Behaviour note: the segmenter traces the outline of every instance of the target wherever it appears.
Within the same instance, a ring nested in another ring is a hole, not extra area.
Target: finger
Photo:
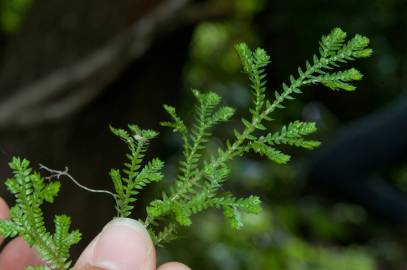
[[[0,220],[8,219],[9,215],[9,208],[6,202],[0,197]],[[1,236],[0,239],[0,246],[4,239]]]
[[[6,202],[0,197],[0,219],[7,219],[9,216],[9,208]]]
[[[24,240],[20,238],[15,238],[6,246],[0,255],[0,269],[15,270],[19,270],[24,269],[28,266],[43,265],[43,263],[38,256],[36,251],[32,248],[30,248]]]
[[[176,262],[169,262],[160,266],[157,270],[192,270],[189,267],[183,264]]]
[[[74,268],[76,270],[98,270],[102,269],[111,270],[155,270],[156,264],[156,256],[154,246],[150,237],[144,226],[135,220],[126,218],[117,218],[107,224],[100,234],[89,244],[78,260]]]

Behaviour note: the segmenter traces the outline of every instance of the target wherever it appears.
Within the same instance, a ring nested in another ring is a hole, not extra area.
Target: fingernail
[[[143,225],[133,219],[123,218],[116,218],[105,226],[95,244],[94,252],[88,270],[144,270],[149,257],[153,249],[153,245],[147,231]]]

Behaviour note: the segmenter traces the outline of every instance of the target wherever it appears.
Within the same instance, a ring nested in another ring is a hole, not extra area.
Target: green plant
[[[271,59],[264,50],[259,48],[252,52],[244,42],[235,46],[242,63],[244,72],[248,75],[252,91],[253,101],[248,117],[241,119],[242,128],[234,131],[234,137],[226,141],[223,148],[206,158],[203,154],[214,126],[229,121],[235,113],[233,108],[220,105],[222,99],[215,93],[192,90],[197,102],[194,113],[194,123],[188,126],[178,115],[174,107],[163,105],[172,120],[161,124],[180,134],[183,142],[183,157],[179,164],[179,171],[172,187],[162,194],[161,198],[153,200],[146,208],[147,216],[142,222],[149,231],[156,245],[161,245],[176,238],[179,227],[192,225],[191,216],[209,208],[222,208],[225,217],[234,229],[238,229],[243,225],[240,216],[244,212],[257,214],[260,210],[260,200],[256,195],[238,199],[230,193],[219,191],[229,175],[228,162],[249,152],[257,153],[279,164],[287,163],[291,157],[275,148],[280,145],[287,145],[309,149],[317,147],[319,142],[305,138],[316,131],[315,123],[296,121],[288,124],[276,132],[271,132],[268,126],[272,120],[271,115],[275,110],[284,108],[283,102],[294,98],[293,95],[301,93],[300,87],[315,84],[322,84],[331,89],[351,91],[355,89],[351,82],[362,78],[361,72],[353,68],[334,72],[341,64],[355,59],[371,56],[372,50],[368,47],[369,39],[360,35],[356,35],[346,43],[346,33],[336,27],[327,36],[323,36],[320,45],[319,56],[314,55],[312,63],[306,61],[304,70],[298,67],[298,77],[290,76],[290,84],[282,83],[282,90],[274,92],[274,99],[270,100],[266,95],[266,78],[265,69]],[[27,160],[14,158],[10,164],[15,176],[6,181],[7,188],[16,196],[16,204],[11,211],[11,220],[0,221],[0,235],[10,237],[21,235],[30,244],[37,248],[49,266],[30,269],[68,269],[70,265],[68,254],[69,247],[77,242],[80,236],[77,231],[69,232],[69,217],[61,216],[55,218],[56,231],[53,236],[44,229],[40,206],[44,200],[51,201],[59,189],[59,182],[44,183],[40,175],[31,171]],[[165,164],[157,158],[143,164],[144,155],[150,142],[158,133],[152,130],[144,130],[135,125],[129,125],[128,130],[111,128],[112,132],[127,144],[129,151],[123,170],[113,169],[109,173],[113,181],[115,192],[111,193],[116,201],[117,217],[128,217],[131,213],[138,192],[148,184],[162,180],[163,176],[161,171]],[[56,176],[66,175],[70,177],[66,172],[57,172]]]
[[[45,183],[43,178],[37,173],[32,171],[27,160],[14,157],[10,163],[10,167],[13,171],[14,177],[6,181],[6,185],[9,190],[16,198],[16,205],[10,210],[10,220],[4,220],[0,221],[0,235],[7,237],[21,236],[27,243],[35,247],[41,256],[49,265],[53,269],[68,269],[71,263],[69,259],[69,250],[71,246],[79,242],[81,235],[77,230],[70,232],[69,229],[71,221],[69,217],[63,215],[55,217],[55,230],[54,234],[49,233],[44,224],[43,214],[40,208],[44,201],[52,203],[60,188],[60,183],[57,181]],[[50,269],[45,267],[27,268],[35,270]]]

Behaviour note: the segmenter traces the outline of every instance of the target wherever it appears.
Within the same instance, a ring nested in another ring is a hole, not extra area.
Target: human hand
[[[146,230],[141,224],[134,220],[121,218],[122,219],[115,219],[106,225],[102,231],[94,239],[83,252],[73,268],[75,270],[169,270],[189,270],[191,269],[181,263],[173,262],[164,264],[156,269],[156,254],[154,246]],[[15,270],[23,270],[29,265],[39,265],[43,264],[39,257],[34,249],[29,247],[22,238],[15,238],[6,246],[0,254],[0,269]],[[7,204],[0,197],[0,219],[7,219],[9,211]],[[4,240],[0,238],[0,244]]]

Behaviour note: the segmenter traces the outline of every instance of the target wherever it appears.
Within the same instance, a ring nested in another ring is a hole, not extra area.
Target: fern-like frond
[[[204,155],[214,126],[229,121],[234,114],[234,108],[221,105],[221,97],[213,92],[191,91],[197,100],[193,115],[193,123],[187,125],[177,113],[175,108],[164,104],[164,108],[171,117],[171,121],[160,123],[181,135],[183,142],[183,156],[179,163],[179,170],[174,184],[157,199],[153,200],[146,208],[147,216],[143,222],[157,246],[175,239],[179,227],[192,225],[192,216],[210,208],[221,209],[232,227],[237,230],[243,225],[241,213],[257,213],[261,210],[259,197],[238,198],[222,189],[230,174],[229,162],[251,150],[280,164],[285,164],[290,160],[290,156],[280,151],[277,146],[284,145],[312,149],[320,145],[319,141],[305,138],[316,131],[316,124],[296,121],[282,127],[277,131],[270,131],[268,126],[272,120],[272,113],[277,109],[285,108],[285,101],[294,99],[296,94],[300,94],[305,86],[314,85],[323,85],[334,90],[355,91],[354,82],[362,79],[362,74],[354,68],[341,69],[342,64],[370,56],[369,39],[358,34],[346,41],[347,34],[338,27],[320,40],[319,56],[313,54],[312,61],[305,61],[305,67],[298,67],[298,75],[289,75],[289,82],[282,84],[281,88],[268,95],[266,88],[267,83],[265,70],[270,61],[270,57],[263,48],[252,50],[244,43],[236,44],[236,50],[240,58],[243,68],[249,79],[253,103],[247,116],[241,119],[241,127],[234,130],[232,138],[226,140],[216,153]],[[70,231],[70,218],[63,215],[54,217],[55,230],[53,234],[47,231],[40,206],[45,202],[52,202],[60,189],[59,181],[45,182],[41,175],[32,171],[26,159],[14,158],[10,164],[14,177],[6,181],[6,186],[16,198],[16,205],[10,209],[10,219],[0,221],[0,235],[7,237],[21,236],[31,245],[35,247],[49,266],[32,266],[27,269],[34,270],[57,269],[62,270],[70,268],[69,248],[80,240],[79,231]],[[143,161],[149,142],[159,134],[155,131],[142,129],[135,125],[129,125],[127,129],[118,129],[111,127],[111,131],[127,145],[128,151],[127,158],[122,169],[113,169],[109,172],[114,184],[117,214],[122,218],[130,215],[139,192],[150,183],[159,181],[163,178],[162,171],[164,163],[156,158],[148,162]]]
[[[16,198],[16,204],[10,209],[10,220],[0,220],[0,236],[9,237],[21,236],[30,246],[34,246],[43,259],[51,268],[60,270],[69,268],[71,264],[69,257],[69,251],[72,246],[80,241],[81,235],[77,230],[70,232],[70,218],[66,216],[55,216],[55,233],[51,234],[45,227],[43,215],[41,208],[44,201],[52,202],[59,191],[60,183],[56,181],[55,182],[45,183],[40,174],[33,172],[29,165],[29,161],[25,159],[13,158],[9,165],[13,171],[14,177],[7,180],[6,185],[9,190]],[[50,269],[45,266],[36,266],[27,269]]]
[[[234,110],[224,107],[217,112],[225,117],[218,117],[212,112],[214,107],[220,103],[220,97],[211,92],[204,94],[198,91],[193,91],[197,101],[195,121],[191,129],[187,128],[177,115],[172,107],[165,107],[175,122],[166,125],[181,133],[184,139],[184,158],[180,163],[180,173],[176,180],[175,184],[168,193],[163,193],[162,198],[151,202],[147,209],[148,215],[144,224],[149,228],[159,226],[159,220],[168,219],[168,226],[188,226],[192,223],[191,216],[208,208],[223,208],[225,216],[234,228],[240,228],[242,224],[240,216],[240,212],[258,212],[260,201],[257,197],[250,197],[246,199],[237,199],[230,195],[226,196],[218,192],[220,188],[227,179],[228,173],[228,162],[250,150],[265,156],[280,164],[285,164],[290,160],[290,156],[275,148],[281,144],[310,149],[316,148],[320,143],[315,140],[310,140],[305,137],[316,131],[316,124],[297,121],[282,127],[280,131],[274,132],[268,131],[267,123],[272,121],[271,114],[277,109],[284,108],[284,102],[293,99],[295,94],[300,94],[304,86],[315,84],[321,84],[335,90],[340,89],[350,91],[355,89],[351,82],[362,79],[362,74],[355,69],[340,70],[340,65],[358,58],[368,57],[373,52],[368,46],[370,40],[357,34],[351,40],[346,41],[346,33],[337,27],[327,35],[323,37],[320,43],[320,56],[314,55],[311,62],[306,61],[305,68],[298,68],[298,77],[291,75],[288,83],[283,83],[281,90],[275,91],[271,99],[266,95],[266,82],[265,69],[271,58],[263,49],[250,50],[248,46],[243,43],[236,45],[236,49],[242,63],[243,70],[248,76],[252,92],[253,106],[249,109],[250,117],[242,118],[242,129],[234,131],[234,140],[225,140],[226,149],[220,149],[208,159],[203,159],[202,153],[209,138],[212,125],[211,119],[219,118],[226,122],[232,115]],[[156,241],[165,241],[165,237],[159,238],[155,235]]]
[[[326,36],[322,36],[320,43],[320,53],[321,57],[326,58],[332,56],[336,54],[338,50],[342,48],[346,38],[347,34],[339,28],[335,28]]]
[[[270,159],[278,164],[285,164],[289,162],[291,158],[289,155],[285,154],[282,152],[273,147],[266,144],[260,141],[254,141],[254,142],[250,144],[250,148],[255,152],[263,156],[263,155]]]
[[[173,107],[168,105],[164,105],[163,107],[172,118],[173,120],[173,122],[165,121],[167,122],[161,122],[160,124],[163,126],[171,128],[175,131],[181,133],[181,134],[185,134],[187,131],[187,129],[185,125],[183,120],[180,118],[176,112],[176,109]]]
[[[204,93],[194,89],[193,93],[197,101],[195,109],[195,122],[190,129],[187,128],[187,132],[184,136],[188,146],[186,148],[184,143],[183,160],[180,161],[179,172],[175,186],[170,189],[169,196],[164,192],[162,200],[156,200],[147,208],[150,213],[157,212],[154,210],[158,204],[163,209],[173,212],[182,226],[189,223],[186,217],[190,215],[191,211],[182,211],[178,210],[177,205],[173,203],[173,199],[168,199],[169,197],[173,198],[179,196],[176,194],[187,194],[195,192],[195,184],[199,181],[191,181],[191,179],[199,170],[199,162],[202,156],[202,151],[204,150],[209,138],[211,135],[211,128],[220,123],[228,121],[233,115],[235,111],[233,108],[226,106],[218,106],[221,100],[220,96],[212,92]],[[189,199],[189,197],[184,195],[179,199]],[[167,211],[160,211],[161,216]]]
[[[287,126],[283,126],[281,130],[272,134],[269,134],[265,137],[261,137],[260,140],[272,145],[286,144],[287,145],[305,148],[311,150],[319,146],[321,142],[314,140],[307,140],[303,138],[317,131],[316,124],[312,122],[306,122],[296,121],[291,123]]]
[[[216,204],[221,206],[224,210],[224,217],[228,220],[230,224],[233,229],[240,229],[243,225],[241,218],[241,213],[243,212],[253,214],[258,214],[261,210],[260,206],[261,202],[257,196],[251,196],[247,198],[241,198],[237,199],[232,196],[228,196],[224,197],[220,197],[213,200]]]
[[[336,72],[328,74],[321,75],[313,78],[312,84],[313,83],[318,83],[318,82],[329,88],[333,90],[338,90],[353,91],[357,88],[356,87],[348,82],[361,80],[363,76],[357,69],[353,68],[343,71]]]
[[[122,139],[128,145],[129,153],[125,156],[127,156],[128,161],[124,163],[124,168],[121,170],[115,169],[111,169],[110,174],[115,188],[118,217],[127,217],[131,215],[131,211],[134,207],[133,203],[136,201],[136,196],[143,187],[152,182],[159,182],[162,178],[161,171],[164,165],[162,161],[158,159],[154,159],[143,167],[141,165],[150,140],[156,137],[158,133],[152,130],[145,130],[141,129],[136,125],[129,125],[129,131],[122,129],[111,128],[112,133]]]
[[[251,87],[253,92],[253,96],[254,108],[251,110],[254,116],[260,113],[263,107],[264,103],[266,99],[266,83],[267,83],[265,71],[266,66],[270,63],[270,57],[263,48],[257,48],[254,52],[244,43],[240,43],[235,46],[235,48],[240,58],[244,71],[248,76],[251,83]]]
[[[151,229],[149,231],[153,241],[157,246],[162,247],[163,247],[164,244],[171,242],[171,241],[176,239],[177,226],[175,223],[171,223],[168,225],[157,234]]]

